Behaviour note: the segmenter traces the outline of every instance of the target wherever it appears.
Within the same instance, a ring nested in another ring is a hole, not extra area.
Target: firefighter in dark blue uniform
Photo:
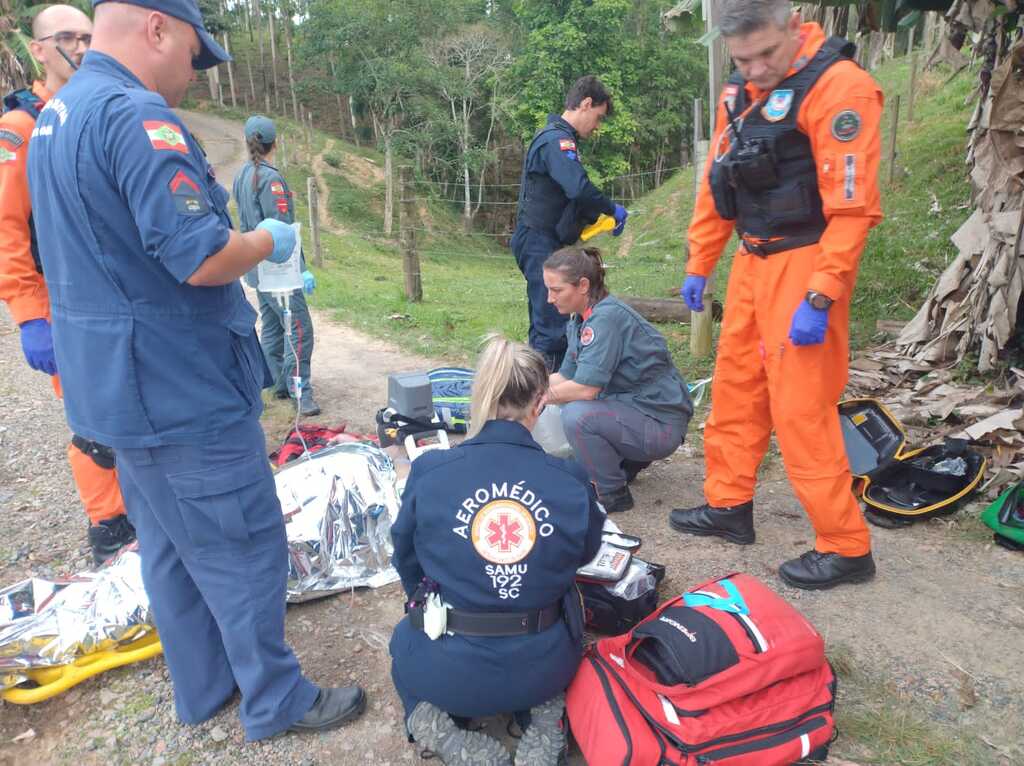
[[[245,300],[238,278],[264,258],[283,263],[295,246],[293,229],[278,221],[267,221],[247,235],[231,231],[227,191],[217,184],[199,146],[170,108],[178,105],[198,70],[229,59],[204,29],[196,0],[137,0],[131,4],[98,2],[96,6],[92,47],[74,78],[40,112],[28,166],[41,254],[50,292],[57,364],[65,376],[65,408],[74,432],[114,447],[127,511],[138,533],[143,579],[174,685],[178,718],[193,725],[211,717],[240,689],[240,715],[249,740],[285,731],[328,728],[360,714],[366,699],[359,688],[320,690],[305,678],[283,636],[288,544],[259,421],[262,388],[268,373],[254,329],[255,312]]]
[[[577,464],[548,456],[529,434],[543,407],[549,379],[541,355],[521,345],[494,337],[478,361],[470,418],[476,433],[456,449],[426,453],[414,462],[403,496],[402,510],[392,529],[395,566],[413,606],[395,630],[391,642],[393,680],[404,705],[409,732],[419,745],[439,755],[446,764],[494,765],[511,763],[502,743],[482,733],[459,730],[450,715],[469,718],[529,710],[531,719],[516,751],[515,764],[556,765],[566,741],[561,727],[565,692],[581,659],[582,613],[574,581],[576,570],[597,555],[604,518],[585,473]]]
[[[588,138],[613,110],[611,97],[596,77],[586,76],[576,82],[566,97],[565,110],[561,116],[549,115],[547,125],[534,136],[524,159],[517,215],[517,226],[510,243],[519,267],[526,279],[530,319],[529,344],[544,356],[549,371],[556,372],[566,351],[565,319],[548,303],[543,277],[543,264],[554,251],[565,245],[574,244],[585,226],[596,221],[600,214],[614,215],[617,225],[613,234],[621,235],[628,215],[624,207],[612,202],[591,183],[581,162],[578,140]]]

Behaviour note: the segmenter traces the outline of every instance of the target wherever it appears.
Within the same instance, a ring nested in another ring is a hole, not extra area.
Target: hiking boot
[[[599,495],[599,500],[607,514],[617,513],[627,511],[634,507],[634,500],[627,485],[623,485],[621,488]]]
[[[123,547],[132,543],[136,540],[136,531],[124,513],[110,519],[106,519],[88,528],[88,540],[92,553],[95,566],[99,567],[120,551]]]
[[[407,722],[408,730],[419,746],[432,755],[438,757],[445,766],[512,766],[512,759],[503,744],[498,740],[482,732],[460,729],[448,713],[427,702],[419,702]]]
[[[623,459],[621,465],[626,475],[626,483],[631,484],[635,480],[639,473],[647,468],[652,464],[651,461],[636,461]]]
[[[705,504],[689,509],[676,509],[670,512],[670,527],[679,532],[700,536],[717,536],[739,545],[747,545],[755,543],[755,535],[752,511],[754,504],[750,501],[739,505],[728,507],[715,507]]]
[[[313,397],[311,393],[304,392],[297,404],[299,415],[305,417],[315,416],[321,414],[321,409]]]
[[[346,687],[321,688],[318,696],[312,707],[301,719],[290,726],[289,731],[299,733],[334,729],[360,716],[366,708],[366,695],[359,686]]]
[[[531,721],[520,740],[515,753],[515,766],[558,766],[565,763],[568,749],[564,717],[565,713],[565,701],[564,694],[560,694],[554,698],[530,710]]]
[[[812,550],[781,565],[779,569],[779,575],[789,586],[809,590],[828,589],[840,584],[864,582],[873,578],[876,572],[875,564],[871,552],[861,556],[847,557],[834,552],[824,553]]]

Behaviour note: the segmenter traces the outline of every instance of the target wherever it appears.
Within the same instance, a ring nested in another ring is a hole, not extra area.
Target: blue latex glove
[[[707,278],[700,276],[692,275],[688,275],[679,293],[688,307],[692,311],[700,313],[704,311],[703,299]]]
[[[256,229],[263,229],[271,234],[274,244],[273,251],[267,259],[274,263],[285,263],[290,257],[295,247],[296,241],[294,229],[289,225],[275,219],[266,219],[257,224]]]
[[[49,321],[45,319],[32,319],[20,324],[20,334],[22,347],[25,358],[32,369],[43,372],[51,376],[57,374],[57,368],[54,353],[51,326]]]
[[[306,295],[312,295],[316,287],[316,283],[315,276],[309,271],[307,270],[302,272],[302,276],[304,284],[303,288]]]
[[[623,232],[628,216],[628,211],[621,205],[615,203],[614,217],[617,225],[613,230],[613,236],[620,236]]]
[[[800,302],[793,316],[789,337],[793,344],[799,346],[820,344],[824,342],[828,321],[828,315],[829,309],[816,309],[805,300]]]

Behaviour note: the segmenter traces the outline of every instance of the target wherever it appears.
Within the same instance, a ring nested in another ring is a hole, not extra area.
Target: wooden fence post
[[[908,52],[910,53],[911,63],[907,109],[907,121],[912,123],[914,119],[914,110],[918,75],[919,53],[914,49],[915,35],[915,28],[911,28],[909,35]]]
[[[411,167],[404,165],[399,168],[399,190],[400,194],[399,219],[400,240],[403,257],[403,267],[406,297],[413,302],[420,302],[422,298],[422,280],[419,255],[416,249],[416,235],[415,228],[416,212]]]
[[[323,256],[320,237],[320,224],[318,190],[316,179],[313,177],[307,177],[307,196],[311,236],[311,242],[313,253],[313,263],[320,269],[323,265]]]
[[[703,300],[705,308],[704,312],[690,312],[691,331],[690,340],[691,355],[698,358],[710,355],[712,348],[713,323],[711,306],[715,275],[713,271],[706,282]],[[703,106],[700,99],[694,99],[694,158],[695,196],[699,191],[702,185],[704,169],[710,149],[710,142],[705,137],[702,118]]]
[[[901,97],[898,93],[893,99],[891,123],[890,127],[889,164],[889,177],[888,181],[890,186],[894,183],[896,166],[897,152],[897,143],[900,114],[900,105]]]

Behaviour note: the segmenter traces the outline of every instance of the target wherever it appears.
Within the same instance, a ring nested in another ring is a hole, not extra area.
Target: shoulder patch
[[[275,181],[270,184],[270,188],[272,193],[278,195],[282,195],[286,194],[283,183]]]
[[[11,150],[17,150],[20,146],[24,144],[24,139],[17,132],[7,129],[0,129],[0,141],[5,142]]]
[[[194,181],[183,171],[179,170],[172,179],[168,186],[178,213],[182,215],[198,216],[210,213],[210,208],[200,189],[199,185]]]
[[[777,122],[782,120],[789,114],[795,95],[794,90],[790,89],[779,89],[771,92],[761,112],[763,117],[770,122]]]
[[[736,107],[736,103],[739,93],[739,85],[734,83],[727,83],[723,89],[723,101],[728,107],[729,111],[734,111]]]
[[[15,152],[10,150],[3,146],[0,146],[0,164],[4,164],[16,160],[17,156]]]
[[[581,346],[586,347],[592,344],[596,338],[596,334],[592,326],[587,326],[580,332],[580,342]]]
[[[560,139],[559,144],[561,151],[568,152],[573,151],[571,152],[577,151],[576,142],[570,139]]]
[[[180,128],[171,122],[163,121],[143,121],[143,126],[154,149],[175,151],[185,154],[189,153],[188,145]]]
[[[849,109],[841,112],[836,115],[832,122],[831,130],[833,137],[842,142],[849,142],[855,139],[859,135],[862,125],[862,119],[856,110]]]

